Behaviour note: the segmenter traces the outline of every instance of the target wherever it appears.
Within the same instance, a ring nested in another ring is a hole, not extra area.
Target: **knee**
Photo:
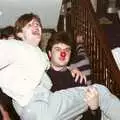
[[[106,93],[109,94],[107,93],[111,94],[110,93],[109,89],[105,86],[100,84],[93,84],[93,86],[97,89],[99,93],[106,94]]]

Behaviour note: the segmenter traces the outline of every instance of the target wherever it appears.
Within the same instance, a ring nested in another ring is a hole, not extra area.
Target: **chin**
[[[67,63],[63,63],[59,65],[62,66],[60,67],[67,66]]]

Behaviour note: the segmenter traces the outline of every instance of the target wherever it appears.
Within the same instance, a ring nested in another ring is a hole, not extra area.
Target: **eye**
[[[33,25],[30,23],[26,25],[29,27],[31,27]]]
[[[33,23],[35,26],[40,26],[39,21],[38,23],[37,21]]]
[[[66,48],[65,51],[67,52],[71,52],[71,49],[70,48]]]
[[[62,50],[58,47],[55,47],[56,52],[57,51],[58,51]]]

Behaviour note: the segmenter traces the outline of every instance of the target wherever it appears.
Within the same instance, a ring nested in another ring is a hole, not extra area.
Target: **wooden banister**
[[[76,39],[76,31],[82,33],[85,43],[86,50],[88,55],[90,59],[92,72],[92,79],[94,82],[102,84],[106,86],[115,94],[119,96],[120,94],[120,79],[119,81],[120,75],[120,71],[119,71],[111,52],[110,46],[109,45],[109,41],[101,26],[100,25],[93,8],[91,3],[90,0],[65,0],[64,4],[67,4],[67,2],[71,2],[71,7],[68,13],[67,11],[65,16],[64,14],[64,19],[66,19],[66,30],[72,34],[74,39],[75,37]],[[58,28],[60,28],[59,26],[64,26],[63,24],[65,23],[59,21],[59,23],[63,23],[62,25],[58,23]]]

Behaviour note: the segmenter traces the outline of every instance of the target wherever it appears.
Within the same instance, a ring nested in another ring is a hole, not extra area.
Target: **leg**
[[[50,98],[49,104],[50,102],[50,109],[48,110],[52,111],[50,110],[54,111],[53,114],[57,116],[55,116],[56,119],[55,120],[59,118],[61,120],[71,120],[73,119],[80,114],[81,114],[87,110],[88,108],[88,107],[84,100],[85,96],[84,87],[75,87],[77,88],[73,88],[65,90],[58,91],[53,94],[52,95]]]
[[[17,104],[15,102],[14,105],[19,115],[21,116],[22,120],[66,120],[75,118],[78,115],[82,113],[87,110],[88,106],[87,105],[84,101],[84,95],[85,93],[83,88],[81,86],[80,88],[76,87],[77,88],[73,88],[65,90],[58,91],[54,93],[52,93],[47,90],[46,90],[43,92],[40,91],[44,91],[40,89],[42,88],[38,89],[37,94],[31,102],[26,106],[22,108]],[[46,100],[45,98],[42,99],[43,96],[48,96]]]
[[[120,100],[110,92],[107,88],[102,85],[95,84],[92,86],[96,87],[99,93],[100,97],[100,107],[105,116],[109,118],[107,119],[114,120],[119,120],[120,118],[120,113],[119,115],[120,107]]]
[[[79,114],[80,114],[87,110],[87,106],[85,102],[84,101],[85,92],[84,91],[84,87],[75,87],[77,88],[73,88],[65,90],[58,91],[54,93],[51,93],[47,90],[43,92],[40,91],[42,91],[41,88],[39,89],[37,94],[32,101],[32,102],[29,103],[27,107],[26,105],[22,111],[22,115],[19,116],[22,116],[23,120],[27,120],[34,117],[34,120],[41,120],[39,119],[46,120],[65,120],[72,119]],[[100,100],[100,106],[102,111],[106,117],[111,120],[119,120],[120,116],[120,114],[118,113],[120,110],[120,102],[118,98],[111,94],[107,88],[101,85],[95,84],[94,87],[96,87],[99,93],[100,97],[99,102]],[[44,96],[48,96],[46,100],[42,97]]]

